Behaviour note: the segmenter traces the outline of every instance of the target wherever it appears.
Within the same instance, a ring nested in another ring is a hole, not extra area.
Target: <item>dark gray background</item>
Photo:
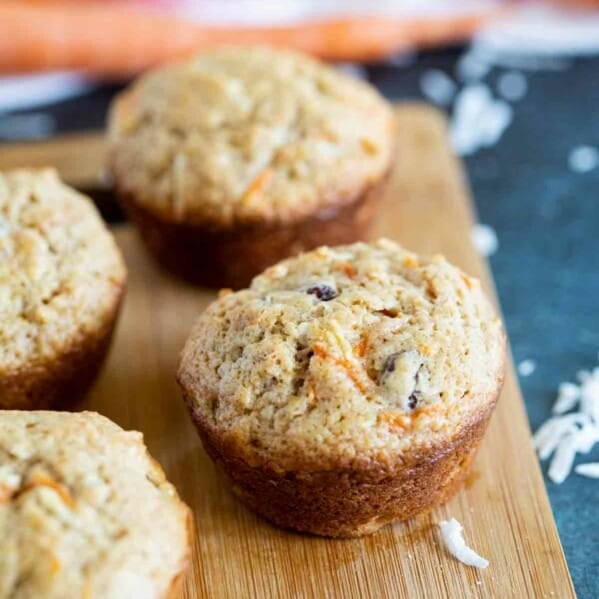
[[[564,71],[526,73],[529,93],[516,104],[514,121],[496,146],[479,152],[465,161],[481,221],[495,227],[499,238],[499,250],[490,260],[500,297],[515,360],[533,359],[537,365],[535,372],[521,381],[531,426],[535,429],[548,417],[559,382],[572,379],[578,370],[596,366],[599,346],[599,168],[585,174],[572,173],[568,167],[568,154],[574,147],[585,144],[599,146],[599,58],[577,59]],[[599,481],[573,475],[561,485],[546,483],[564,548],[578,595],[582,599],[599,598]],[[372,65],[367,71],[369,79],[391,99],[421,99],[419,78],[427,68],[440,68],[452,75],[460,49],[421,54],[411,66]],[[82,98],[61,103],[48,109],[56,119],[60,132],[103,127],[107,104],[119,85],[104,87]],[[491,84],[504,69],[494,69],[486,79]],[[599,461],[598,447],[583,461]]]

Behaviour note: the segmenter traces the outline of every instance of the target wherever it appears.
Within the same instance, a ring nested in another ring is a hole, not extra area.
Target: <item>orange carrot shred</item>
[[[366,394],[367,390],[364,385],[363,382],[355,371],[352,365],[348,360],[331,355],[323,346],[316,344],[313,348],[314,355],[322,359],[328,359],[345,370],[346,374],[360,392]]]
[[[242,203],[247,204],[253,202],[256,197],[265,189],[272,178],[274,173],[273,173],[272,169],[266,168],[254,179],[245,192],[242,198]]]
[[[364,61],[384,58],[401,49],[465,40],[486,22],[508,11],[510,7],[501,7],[467,14],[396,18],[385,15],[360,15],[294,23],[282,26],[244,26],[238,27],[209,25],[184,20],[173,14],[142,10],[138,7],[98,1],[83,2],[50,0],[44,2],[4,0],[0,4],[0,21],[3,25],[0,40],[0,71],[15,72],[55,69],[75,69],[103,75],[126,76],[159,64],[179,59],[219,46],[261,44],[279,47],[289,47],[330,60]]]
[[[40,486],[44,486],[50,488],[56,492],[64,503],[69,507],[73,508],[75,504],[75,500],[70,493],[67,487],[42,473],[34,473],[31,478],[30,482],[25,485],[19,492],[18,495],[21,495]]]
[[[349,263],[344,263],[341,267],[341,268],[346,275],[347,277],[352,278],[356,273],[355,267]]]

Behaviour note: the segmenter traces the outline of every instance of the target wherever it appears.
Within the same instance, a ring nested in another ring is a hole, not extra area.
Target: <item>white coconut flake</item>
[[[521,100],[526,94],[528,85],[525,77],[520,71],[509,71],[499,76],[497,83],[497,92],[506,100],[513,102]]]
[[[467,52],[459,58],[456,69],[458,78],[463,81],[473,81],[482,79],[489,73],[491,66],[488,62],[482,59],[481,55],[474,52]]]
[[[499,246],[497,234],[493,228],[486,224],[476,223],[471,230],[471,240],[476,250],[483,256],[490,256],[496,253]]]
[[[588,454],[599,440],[599,428],[593,423],[590,422],[582,427],[583,428],[575,432],[575,446],[577,453]]]
[[[513,119],[513,110],[507,102],[499,99],[494,99],[488,86],[482,83],[474,83],[466,86],[457,94],[454,105],[449,134],[451,145],[455,152],[461,156],[469,156],[484,147],[489,147],[497,143]]]
[[[599,377],[593,376],[581,386],[580,405],[580,411],[585,414],[596,423],[599,423]]]
[[[580,475],[591,478],[599,478],[599,462],[590,463],[580,464],[575,467],[575,472]]]
[[[424,72],[420,80],[420,87],[423,94],[427,99],[438,105],[445,106],[450,104],[456,92],[457,87],[454,81],[444,72],[438,69],[431,69]]]
[[[568,159],[569,168],[574,172],[579,173],[586,173],[595,169],[599,164],[599,152],[595,147],[584,145],[574,148],[570,153]]]
[[[535,372],[536,366],[536,361],[529,359],[527,359],[520,362],[517,367],[518,372],[520,376],[525,377],[529,376]]]
[[[557,484],[561,484],[569,475],[572,469],[576,453],[576,442],[575,435],[571,434],[562,439],[558,445],[548,471],[548,475],[551,480]]]
[[[562,414],[574,408],[580,397],[580,388],[573,383],[567,382],[562,382],[558,388],[558,397],[552,409],[553,414]]]
[[[489,103],[484,112],[480,122],[479,145],[485,147],[491,147],[497,143],[513,119],[513,111],[511,106],[507,103],[501,100],[494,100]]]
[[[544,460],[548,459],[565,437],[576,433],[578,429],[577,424],[583,425],[589,422],[585,415],[578,414],[570,414],[566,416],[553,418],[546,422],[537,432],[533,437],[533,444],[537,450],[540,459]]]
[[[456,97],[449,134],[452,147],[457,154],[463,156],[469,155],[477,151],[480,146],[480,125],[485,111],[492,99],[489,88],[483,84],[475,84],[467,86],[460,91]]]
[[[533,444],[541,461],[553,456],[548,472],[548,477],[559,485],[570,475],[577,454],[589,454],[599,442],[599,365],[590,370],[579,370],[575,376],[578,383],[564,382],[559,385],[557,400],[552,409],[554,416],[545,422],[536,432],[533,437]],[[574,468],[577,473],[595,478],[599,477],[595,464],[583,465]]]
[[[466,545],[465,541],[462,534],[463,528],[461,524],[454,518],[448,521],[441,521],[439,525],[442,538],[445,545],[450,554],[463,563],[467,565],[479,568],[488,568],[489,562],[478,554],[472,549]]]

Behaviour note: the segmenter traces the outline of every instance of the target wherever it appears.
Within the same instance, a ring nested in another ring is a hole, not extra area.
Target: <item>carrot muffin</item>
[[[126,270],[119,251],[91,201],[60,182],[54,170],[17,170],[0,175],[0,408],[30,409],[61,406],[80,398],[93,380],[107,351],[126,280]]]
[[[43,411],[0,411],[0,598],[23,599],[35,598],[62,599],[69,597],[113,599],[169,597],[186,568],[190,551],[191,512],[179,498],[174,487],[165,479],[164,472],[148,453],[140,433],[124,431],[111,421],[95,413],[66,413]]]
[[[322,244],[348,243],[364,236],[372,217],[378,188],[388,172],[391,160],[394,123],[391,107],[372,87],[338,72],[310,58],[292,52],[262,48],[232,48],[219,50],[146,74],[116,100],[111,112],[109,130],[111,171],[118,196],[152,252],[167,268],[193,281],[212,286],[243,287],[264,268],[285,257]]]
[[[505,349],[503,328],[477,282],[440,257],[420,258],[387,239],[380,242],[319,249],[276,264],[254,279],[249,289],[220,296],[197,321],[183,351],[177,379],[208,454],[226,471],[236,492],[259,514],[283,527],[329,536],[356,536],[372,532],[388,522],[409,518],[448,499],[464,477],[481,440],[502,385]]]

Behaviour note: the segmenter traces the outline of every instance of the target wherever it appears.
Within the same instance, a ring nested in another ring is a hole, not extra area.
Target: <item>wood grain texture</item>
[[[199,597],[383,597],[562,598],[575,597],[530,438],[530,432],[513,368],[510,364],[504,392],[466,487],[448,504],[426,516],[386,528],[370,537],[353,540],[329,540],[283,532],[258,519],[230,494],[224,480],[206,456],[191,425],[174,380],[178,356],[193,321],[214,295],[188,286],[160,273],[145,253],[137,237],[125,226],[115,232],[129,266],[130,282],[116,340],[104,372],[83,407],[100,411],[125,427],[142,430],[152,453],[158,458],[194,513],[196,541],[192,563],[181,596],[186,598]],[[444,118],[429,108],[413,105],[399,108],[399,160],[387,190],[376,233],[398,240],[410,249],[427,253],[442,252],[471,274],[479,276],[490,293],[494,293],[486,264],[474,251],[468,237],[474,215],[460,168],[448,149]],[[467,541],[491,562],[484,572],[467,567],[447,554],[440,541],[436,523],[451,516],[463,523]]]
[[[62,178],[70,184],[79,188],[101,188],[106,186],[104,179],[106,152],[106,146],[104,136],[96,133],[79,133],[60,136],[43,142],[0,143],[0,170],[6,170],[25,167],[34,168],[55,167],[60,173]]]

